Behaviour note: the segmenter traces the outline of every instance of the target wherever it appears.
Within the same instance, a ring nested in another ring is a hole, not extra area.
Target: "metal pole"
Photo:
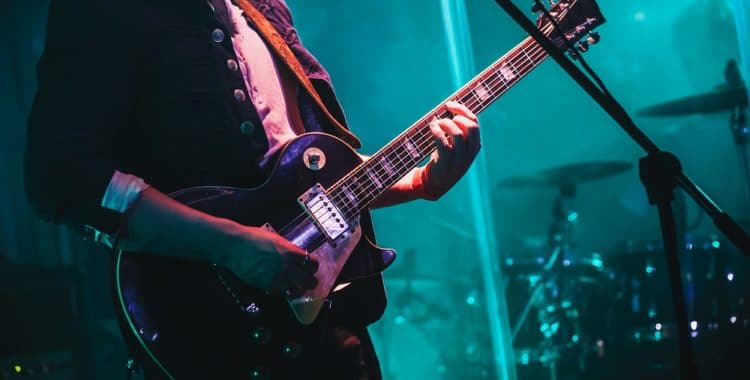
[[[734,0],[734,5],[737,33],[741,57],[740,68],[745,79],[749,98],[750,99],[750,80],[750,0]]]
[[[738,65],[739,70],[746,82],[746,88],[748,92],[748,99],[750,99],[750,60],[750,29],[750,1],[746,0],[734,0],[734,12],[740,52],[740,61]],[[737,147],[741,168],[743,171],[745,186],[746,201],[750,201],[750,168],[748,167],[747,144],[745,139],[744,144],[740,144],[736,141]],[[737,127],[734,119],[738,110],[733,110],[732,120],[733,128]],[[736,140],[739,133],[743,133],[743,131],[733,131]]]
[[[503,283],[498,257],[498,245],[495,234],[494,220],[489,191],[492,187],[488,179],[484,151],[480,151],[475,163],[466,176],[470,193],[469,204],[477,241],[481,272],[485,293],[488,321],[494,355],[495,378],[503,380],[516,380],[515,361],[510,334],[510,325],[507,310],[507,305],[504,292],[499,284]],[[475,68],[466,8],[464,0],[441,0],[441,7],[450,62],[453,83],[456,88],[460,87],[474,76]]]

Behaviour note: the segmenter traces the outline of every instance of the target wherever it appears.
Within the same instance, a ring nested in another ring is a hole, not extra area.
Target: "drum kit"
[[[574,222],[578,215],[572,207],[578,185],[615,176],[631,168],[628,162],[589,162],[544,170],[533,176],[510,177],[499,182],[499,187],[510,190],[546,187],[558,189],[559,193],[553,204],[547,244],[549,253],[547,257],[506,257],[504,266],[514,347],[518,368],[528,378],[557,378],[561,375],[576,378],[667,378],[678,377],[677,334],[663,246],[660,241],[648,242],[627,241],[611,248],[608,254],[596,253],[581,256],[572,243]],[[747,339],[750,335],[750,264],[732,252],[732,247],[716,236],[694,237],[684,228],[679,235],[681,268],[692,338],[701,369],[716,374],[730,374],[747,360],[742,359],[750,350]],[[739,77],[736,64],[729,62],[725,73],[727,84],[710,93],[688,97],[648,107],[639,112],[640,116],[665,117],[724,112],[730,113],[730,128],[737,148],[742,174],[750,196],[750,169],[746,147],[749,134],[745,113],[748,103],[747,90]],[[511,294],[518,293],[520,288],[527,290],[514,300]]]
[[[501,256],[512,338],[519,378],[614,378],[677,378],[679,369],[675,320],[662,241],[625,241],[598,253],[581,254],[575,243],[576,212],[574,208],[578,186],[605,179],[633,170],[633,163],[617,161],[597,161],[555,167],[527,176],[515,176],[500,181],[497,187],[505,191],[544,188],[557,190],[546,235],[544,253]],[[483,327],[484,311],[464,312],[445,310],[446,304],[472,308],[481,304],[482,296],[478,280],[461,282],[455,279],[415,277],[416,265],[410,261],[386,281],[391,296],[388,313],[373,335],[380,348],[385,374],[394,379],[415,377],[481,379],[493,378],[491,344]],[[729,243],[716,236],[692,236],[687,226],[679,235],[681,268],[693,344],[700,369],[716,375],[706,378],[736,378],[730,375],[740,366],[750,366],[744,359],[750,349],[750,263],[734,253]],[[750,197],[750,169],[746,148],[750,133],[744,116],[748,101],[747,90],[735,74],[736,64],[729,62],[726,74],[728,84],[712,92],[655,105],[639,111],[641,116],[660,117],[726,112],[731,114],[730,125],[748,192]],[[415,254],[408,252],[403,256],[406,261]],[[441,295],[433,299],[430,294]]]

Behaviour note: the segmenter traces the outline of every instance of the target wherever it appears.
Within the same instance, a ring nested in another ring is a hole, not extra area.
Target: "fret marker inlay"
[[[367,167],[366,166],[365,171],[367,175],[375,186],[379,189],[383,187],[381,180],[378,177],[371,167]]]
[[[506,65],[503,65],[500,69],[500,73],[507,81],[511,81],[512,80],[517,76],[512,68],[510,68]]]
[[[484,84],[480,83],[479,83],[475,89],[473,90],[475,94],[480,101],[484,101],[490,98],[491,95],[488,89]]]
[[[394,170],[393,166],[389,160],[385,157],[382,157],[379,161],[381,167],[385,170],[386,174],[390,177],[394,175]]]
[[[407,138],[405,142],[407,151],[408,151],[411,156],[416,159],[420,157],[421,153],[413,143],[411,140]]]
[[[342,190],[347,198],[352,202],[355,203],[357,202],[357,198],[348,186],[342,186]]]

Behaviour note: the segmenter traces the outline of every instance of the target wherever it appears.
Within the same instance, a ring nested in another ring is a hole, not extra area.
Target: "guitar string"
[[[379,154],[371,159],[372,163],[367,166],[368,171],[377,177],[378,183],[373,183],[373,179],[365,180],[361,174],[353,177],[362,185],[358,186],[347,186],[347,190],[351,193],[359,193],[360,197],[350,202],[343,202],[342,212],[346,216],[353,216],[360,207],[367,204],[372,199],[372,195],[383,188],[390,186],[397,181],[417,164],[429,155],[434,148],[427,149],[434,140],[431,134],[423,133],[426,129],[422,128],[412,134],[412,143],[416,138],[420,151],[419,159],[410,156],[402,149],[385,149]],[[486,102],[476,96],[476,91],[473,90],[459,94],[459,99],[470,108],[478,111],[489,106],[496,98]],[[535,61],[541,57],[533,52],[534,59],[522,50],[528,61],[519,70],[509,62],[516,69],[517,75],[512,79],[514,83],[524,75],[523,71],[528,69],[528,64],[535,65],[539,64],[544,59]],[[496,92],[491,89],[503,91],[507,89],[512,81],[505,80],[503,84],[505,88],[497,87],[497,76],[490,81],[482,83],[485,87],[489,86],[488,92]],[[402,164],[394,170],[400,174],[393,180],[388,177],[393,177],[393,164],[397,161]],[[391,168],[385,169],[383,164],[378,164],[384,159],[390,164]],[[342,204],[343,196],[333,197],[334,201]],[[407,158],[408,165],[404,165],[404,158]],[[362,199],[363,192],[367,198]],[[503,82],[502,77],[498,80]]]
[[[514,53],[520,48],[527,49],[529,44],[534,42],[532,38],[529,37],[524,40],[508,53],[501,57],[474,78],[483,78],[488,75],[492,75],[497,73],[496,67],[512,59],[516,56]],[[439,112],[444,109],[444,103],[441,103],[406,130],[384,147],[386,149],[394,145],[401,137],[417,128],[422,127],[422,125],[427,124],[427,120],[430,116],[437,117]],[[355,174],[357,170],[355,168],[350,174],[343,177],[330,187],[329,189],[334,189],[340,184],[346,181],[351,174]],[[460,94],[462,89],[466,88],[468,86],[464,86],[464,88],[460,89],[448,99],[451,99]],[[473,79],[470,83],[474,83]]]
[[[508,89],[529,72],[528,70],[530,66],[535,66],[542,62],[546,56],[545,54],[538,54],[541,50],[529,51],[529,48],[538,48],[538,45],[528,44],[520,44],[518,48],[514,49],[516,54],[511,55],[510,59],[501,60],[498,65],[492,65],[488,71],[482,74],[490,74],[488,79],[485,75],[480,75],[469,83],[476,86],[468,85],[458,91],[456,97],[469,108],[474,108],[475,112],[480,112],[496,100]],[[393,169],[392,164],[390,170],[386,170],[382,164],[371,163],[385,159],[391,164],[397,160],[402,163],[405,155],[409,156],[409,165],[416,163],[414,158],[404,151],[402,139],[397,138],[396,141],[402,143],[401,146],[387,146],[368,161],[372,161],[364,169],[369,169],[369,172],[377,176],[381,186],[374,183],[369,177],[366,181],[360,172],[356,177],[358,183],[363,184],[356,187],[352,186],[346,187],[349,192],[366,193],[367,197],[374,193],[372,192],[387,186],[382,186],[382,182],[395,182],[390,179],[391,175],[384,177],[383,174],[392,174],[390,172],[397,171],[401,177],[406,174],[404,166]],[[509,80],[505,79],[502,72],[497,73],[497,67],[503,64],[510,65],[512,69],[516,72],[513,78]],[[487,92],[496,99],[484,99],[490,101],[486,102],[476,95],[476,90],[481,84]],[[418,125],[415,132],[412,137],[420,139],[424,138],[424,133],[419,133],[425,130],[425,125]],[[337,202],[345,201],[344,194],[335,194],[338,196],[332,197],[332,201]],[[432,141],[432,136],[429,136],[431,141],[418,141],[417,145],[423,150],[429,146],[424,144]],[[357,202],[345,208],[345,213],[357,208],[361,202]],[[524,56],[526,57],[522,65],[517,64],[518,59]],[[420,155],[419,161],[422,161],[429,153]],[[495,94],[499,89],[500,93],[496,97]],[[332,186],[331,190],[338,190]],[[396,182],[401,178],[397,176]],[[512,64],[515,60],[516,65]],[[411,143],[415,140],[410,139]],[[421,120],[423,124],[425,120]]]
[[[498,61],[483,72],[462,88],[457,91],[451,99],[456,99],[476,113],[483,111],[514,85],[547,57],[542,48],[532,40],[527,39],[515,48],[508,59]],[[352,175],[361,186],[347,186],[348,190],[353,193],[365,193],[368,198],[378,191],[386,187],[383,183],[396,182],[405,174],[404,169],[416,163],[414,158],[409,153],[404,151],[402,138],[397,138],[393,140],[402,144],[389,144],[366,162],[361,169],[369,169],[370,173],[377,177],[380,187],[368,176],[362,176],[361,171]],[[411,141],[417,147],[420,154],[419,162],[425,159],[436,147],[422,154],[435,141],[430,133],[423,133],[429,130],[424,123],[425,119],[436,112],[432,111],[406,132],[414,131]],[[343,201],[345,205],[340,210],[346,216],[357,209],[366,207],[373,199],[361,204],[363,199],[358,198],[356,202],[346,202],[346,194],[337,193],[331,198],[332,202],[339,204]],[[393,175],[384,178],[383,174],[389,174],[382,164],[372,162],[386,159],[391,163],[398,159],[401,163],[406,156],[410,158],[408,166],[396,167],[391,166],[391,171],[399,173],[395,181],[389,180]],[[481,85],[490,95],[486,102],[478,97],[476,90]],[[501,70],[508,66],[516,72],[511,79],[507,79]],[[331,194],[340,189],[335,186],[331,186]],[[444,111],[444,102],[436,109]]]
[[[474,105],[472,98],[462,101],[464,105],[471,108],[479,106],[474,113],[478,114],[498,99],[507,91],[536,67],[546,58],[546,54],[537,55],[539,49],[531,55],[536,58],[531,59],[526,51],[528,47],[523,45],[532,38],[528,38],[511,51],[509,58],[505,59],[508,54],[502,57],[479,74],[466,85],[457,91],[449,99],[457,98],[462,99],[472,93],[478,103]],[[445,102],[443,102],[389,143],[374,156],[383,158],[395,151],[399,161],[403,163],[401,155],[404,150],[395,144],[411,133],[413,138],[420,139],[416,142],[409,140],[415,145],[422,148],[417,151],[421,154],[417,157],[410,156],[409,151],[405,153],[411,160],[409,165],[416,165],[423,160],[435,150],[434,140],[425,124],[426,118],[430,116],[437,117],[445,113]],[[518,50],[518,46],[521,46],[520,51],[529,59],[530,65],[522,64],[520,73],[515,65],[512,66],[516,72],[516,76],[510,80],[504,77],[503,72],[497,73],[497,67],[507,63],[512,65],[512,61],[519,55],[511,53]],[[485,105],[477,96],[475,92],[479,83],[489,91],[491,99]],[[340,179],[330,187],[332,193],[337,191],[340,185],[351,176],[358,176],[359,166]],[[347,213],[360,208],[363,209],[376,199],[371,197],[370,189],[364,188],[370,198],[362,206],[358,202],[349,207]],[[302,213],[296,217],[280,231],[284,231],[296,221],[300,219],[310,219],[309,215]],[[218,272],[217,274],[225,287],[239,304],[238,299],[229,285],[225,283]],[[331,198],[339,202],[344,198],[340,196]],[[488,72],[490,76],[488,83],[484,77]],[[539,48],[538,44],[532,44],[531,48]],[[395,179],[394,183],[398,181],[405,173]],[[405,170],[405,166],[396,170]],[[534,60],[541,57],[538,63]],[[463,93],[470,89],[470,93]],[[493,94],[498,91],[496,96]]]
[[[540,54],[541,50],[531,51],[540,46],[533,44],[519,44],[519,48],[514,49],[515,54],[511,55],[510,59],[502,60],[482,74],[490,74],[488,79],[485,75],[479,75],[456,93],[461,102],[469,107],[474,109],[477,114],[494,102],[506,91],[531,71],[529,68],[538,65],[546,58],[546,54]],[[382,164],[369,164],[366,168],[377,177],[379,184],[374,183],[369,177],[366,181],[360,172],[355,178],[362,185],[355,187],[348,185],[347,189],[353,194],[358,192],[360,196],[364,194],[367,198],[359,198],[355,196],[356,201],[345,202],[344,194],[335,194],[331,201],[345,204],[340,210],[346,216],[355,216],[357,210],[366,207],[373,199],[372,195],[386,187],[396,182],[407,173],[404,169],[411,170],[417,162],[414,157],[409,156],[409,166],[396,167],[398,174],[395,181],[383,176],[385,170]],[[396,145],[395,147],[387,146],[369,161],[378,161],[385,159],[391,163],[398,159],[402,164],[404,156],[409,154],[400,146]],[[430,133],[421,133],[426,130],[425,125],[417,126],[413,136],[421,140],[428,136],[428,141],[422,140],[416,144],[424,151],[434,140]],[[498,73],[497,67],[509,65],[516,72],[510,80],[506,79],[502,71]],[[475,94],[479,84],[483,86],[491,96],[486,103]],[[419,163],[434,150],[435,146],[419,157]],[[520,65],[517,61],[522,55],[526,57]],[[380,160],[373,160],[373,158],[380,158]],[[493,95],[499,90],[497,96]],[[387,186],[382,185],[384,181]]]
[[[506,90],[511,82],[500,77],[495,66],[495,69],[486,74],[490,74],[490,78],[487,78],[487,75],[480,77],[469,83],[482,84],[486,91],[494,96],[494,92]],[[476,91],[473,91],[479,86],[474,86],[471,91],[459,91],[457,96],[461,102],[478,112],[492,103],[496,99],[484,99],[484,100],[477,98]],[[517,60],[507,60],[502,62],[512,65],[518,74],[513,79],[514,83],[517,77],[520,79],[522,73],[517,72],[526,70],[530,61],[532,65],[536,65],[541,62],[541,60],[537,61],[533,60],[526,50],[530,46],[522,46],[522,49],[514,56],[511,58],[517,58],[522,57],[521,53],[525,53],[522,55],[528,58],[523,62],[523,66],[520,70],[512,63]],[[393,152],[399,150],[403,153],[403,138],[401,139],[396,139],[401,146],[392,147],[392,146],[385,148],[370,160],[373,162],[377,162],[376,158],[391,158],[392,161],[404,157],[393,156]],[[369,164],[370,168],[378,170],[377,164]],[[537,59],[541,57],[534,52],[531,52]],[[468,87],[461,90],[468,90],[472,88],[471,86],[466,86]],[[422,137],[415,133],[413,137]],[[401,171],[402,167],[398,167],[396,171]],[[503,88],[497,86],[498,83],[501,83]],[[383,172],[381,170],[378,174],[382,176]],[[423,128],[423,124],[418,127]],[[486,104],[485,100],[489,100]],[[426,123],[422,120],[422,124]]]

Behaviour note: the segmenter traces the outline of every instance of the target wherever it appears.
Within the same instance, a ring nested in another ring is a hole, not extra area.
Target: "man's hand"
[[[454,114],[453,118],[446,118],[437,120],[430,125],[432,133],[436,140],[437,150],[431,157],[427,165],[414,175],[419,175],[423,194],[429,199],[438,199],[450,189],[466,172],[474,160],[481,146],[477,117],[470,110],[460,103],[450,101],[445,104],[449,111]]]
[[[230,247],[221,258],[219,264],[230,270],[241,279],[250,285],[265,290],[278,291],[293,298],[302,294],[305,290],[315,288],[318,282],[314,275],[318,268],[318,262],[301,249],[277,234],[258,227],[247,227],[241,235],[239,240]]]

